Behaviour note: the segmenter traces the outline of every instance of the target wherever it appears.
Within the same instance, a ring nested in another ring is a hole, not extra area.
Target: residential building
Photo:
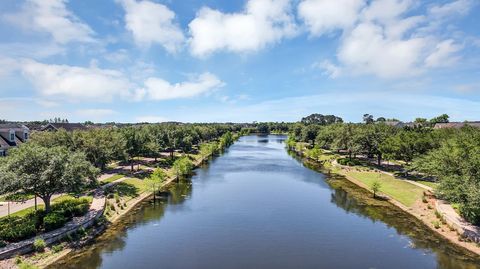
[[[25,142],[29,139],[30,132],[29,128],[24,125],[13,123],[7,123],[3,124],[0,124],[0,156],[6,156],[9,149],[13,148]]]

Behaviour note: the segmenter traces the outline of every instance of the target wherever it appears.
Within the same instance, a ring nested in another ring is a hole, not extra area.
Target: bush
[[[351,166],[361,165],[361,162],[359,160],[355,159],[343,158],[339,158],[341,159],[337,159],[337,161],[340,165],[344,165]]]
[[[33,246],[35,250],[35,251],[39,252],[43,252],[46,246],[46,244],[44,240],[40,238],[36,238],[34,242]]]
[[[61,244],[56,244],[58,245],[54,245],[52,248],[52,251],[55,253],[57,253],[63,250],[63,245]]]
[[[6,246],[7,244],[8,243],[2,240],[0,240],[0,248],[2,248]]]
[[[47,214],[44,219],[44,225],[45,231],[49,231],[62,227],[67,221],[67,219],[61,214],[57,212],[53,212],[48,214]]]
[[[35,221],[20,217],[8,217],[10,218],[5,218],[0,221],[0,240],[11,242],[16,242],[24,239],[29,238],[36,234]]]
[[[70,199],[62,201],[53,205],[52,206],[52,210],[53,212],[57,212],[61,214],[68,219],[71,219],[72,217],[81,216],[87,213],[89,208],[89,203],[87,199],[83,198],[81,199]]]

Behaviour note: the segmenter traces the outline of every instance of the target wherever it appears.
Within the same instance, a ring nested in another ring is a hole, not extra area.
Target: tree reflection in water
[[[161,221],[166,211],[167,207],[172,211],[186,210],[183,203],[192,195],[192,183],[188,178],[171,185],[161,192],[161,199],[157,199],[156,203],[153,203],[153,200],[144,201],[139,204],[126,215],[117,223],[111,226],[100,236],[93,242],[83,248],[73,252],[59,262],[47,268],[49,269],[60,268],[81,268],[80,261],[87,268],[97,268],[101,266],[102,262],[102,255],[112,253],[123,249],[126,245],[125,239],[127,235],[127,229],[133,228],[148,224],[153,221]],[[85,264],[85,260],[80,257],[88,257],[88,265]],[[99,248],[103,251],[98,251]]]

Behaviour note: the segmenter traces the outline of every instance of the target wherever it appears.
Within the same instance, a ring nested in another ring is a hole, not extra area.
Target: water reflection
[[[298,268],[419,268],[468,269],[479,268],[475,261],[442,239],[432,235],[421,223],[387,202],[372,199],[369,193],[340,177],[327,177],[314,171],[320,168],[288,155],[284,148],[284,136],[246,136],[236,143],[220,157],[212,160],[211,165],[196,169],[196,174],[191,181],[182,181],[167,190],[168,194],[154,204],[150,201],[144,203],[97,239],[96,243],[68,257],[50,268],[200,268],[273,268],[277,269]]]

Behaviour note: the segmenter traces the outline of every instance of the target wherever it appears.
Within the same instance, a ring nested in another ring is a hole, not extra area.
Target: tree
[[[387,120],[383,117],[378,117],[380,118],[377,118],[376,122],[384,122]]]
[[[449,121],[449,115],[445,114],[442,114],[442,115],[435,117],[431,119],[430,118],[430,122],[431,124],[442,123],[448,123]]]
[[[125,154],[125,148],[126,142],[121,134],[112,129],[95,129],[87,131],[74,131],[72,134],[72,138],[75,150],[84,152],[88,160],[95,166],[103,170],[105,169],[107,163],[113,160],[122,158]]]
[[[302,136],[302,141],[313,144],[311,145],[314,146],[315,146],[315,140],[317,136],[319,128],[319,126],[317,125],[307,125],[302,129],[301,138]]]
[[[324,115],[315,113],[301,119],[301,123],[305,125],[315,124],[320,125],[328,125],[336,123],[342,123],[343,119],[334,115]]]
[[[376,181],[373,181],[370,187],[373,193],[373,197],[376,198],[376,194],[380,191],[381,187],[381,183],[379,181],[375,180]]]
[[[187,157],[183,157],[181,158],[176,160],[173,165],[173,168],[175,172],[177,179],[184,176],[187,176],[192,172],[193,168],[193,164]]]
[[[270,133],[270,129],[268,125],[269,124],[263,123],[261,123],[257,125],[257,132],[262,134],[266,134]]]
[[[441,142],[439,148],[432,150],[427,154],[416,159],[411,168],[436,178],[439,182],[436,192],[440,197],[449,201],[460,205],[459,209],[462,216],[469,221],[475,224],[480,224],[480,130],[473,127],[464,127],[454,135]]]
[[[166,177],[166,174],[162,169],[158,168],[154,170],[154,171],[150,176],[149,178],[145,180],[145,182],[147,185],[152,191],[154,199],[154,203],[156,200],[156,193],[164,181]]]
[[[5,172],[0,174],[0,190],[2,193],[20,190],[36,195],[44,201],[45,205],[45,211],[50,213],[50,203],[52,195],[66,192],[71,193],[77,193],[82,192],[83,188],[95,181],[95,178],[98,173],[98,169],[94,168],[86,159],[85,155],[80,152],[70,152],[64,147],[56,147],[48,148],[29,143],[25,143],[19,147],[11,150],[9,156],[5,158],[2,162],[0,171]]]
[[[134,127],[128,127],[120,129],[122,135],[125,140],[125,151],[127,160],[129,160],[131,167],[132,172],[134,169],[134,159],[135,157],[140,155],[140,154],[143,150],[142,145],[143,145],[139,130]]]
[[[364,114],[363,116],[363,120],[366,124],[370,124],[374,122],[374,118],[373,115],[368,114]]]

